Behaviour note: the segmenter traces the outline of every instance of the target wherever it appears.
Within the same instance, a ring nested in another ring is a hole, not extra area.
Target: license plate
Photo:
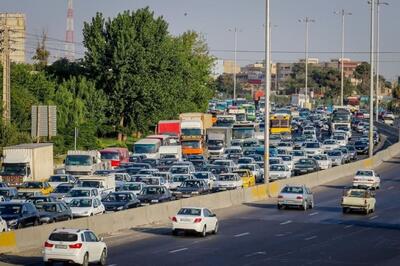
[[[67,246],[65,245],[55,245],[55,248],[60,249],[67,249]]]
[[[190,222],[191,220],[192,219],[188,219],[182,218],[183,219],[179,219],[183,222]]]
[[[151,200],[151,203],[158,203],[160,201],[156,200]]]

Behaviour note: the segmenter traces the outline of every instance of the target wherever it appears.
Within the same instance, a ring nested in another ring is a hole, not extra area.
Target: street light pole
[[[377,10],[376,12],[377,16],[376,20],[377,22],[377,26],[376,55],[376,86],[375,91],[376,89],[375,110],[376,114],[375,118],[376,122],[378,122],[379,116],[378,112],[379,108],[379,100],[380,82],[379,78],[380,70],[380,62],[379,64],[380,56],[380,5],[390,5],[386,2],[382,2],[381,0],[377,0],[376,6]]]
[[[308,106],[308,55],[309,37],[309,23],[314,22],[315,22],[315,20],[308,17],[304,18],[306,19],[299,19],[299,22],[303,22],[306,24],[305,49],[305,101]]]
[[[269,114],[270,110],[270,57],[271,55],[270,50],[271,46],[270,35],[271,34],[270,27],[270,0],[266,0],[265,11],[265,28],[264,26],[265,32],[265,113],[265,117],[264,122],[265,120],[264,133],[264,181],[267,186],[267,190],[269,194],[269,142],[270,144],[269,138],[270,118]]]
[[[371,3],[370,34],[370,92],[369,96],[370,104],[369,130],[369,157],[370,159],[373,155],[374,144],[373,139],[373,129],[374,125],[373,112],[374,107],[373,103],[374,93],[374,54],[375,33],[374,35],[375,27],[375,4],[376,4],[375,0],[371,0],[370,3]]]
[[[233,28],[235,29],[229,29],[229,31],[233,31],[234,33],[234,59],[233,76],[233,87],[234,85],[233,92],[233,98],[235,102],[237,97],[236,94],[237,81],[236,74],[237,56],[237,47],[238,31],[239,31],[237,27]]]
[[[346,12],[345,11],[343,8],[340,12],[335,12],[335,14],[343,16],[342,17],[342,28],[341,47],[341,58],[340,62],[341,68],[341,88],[340,105],[343,106],[344,104],[344,56],[345,36],[345,16],[348,15],[352,15],[352,13]]]

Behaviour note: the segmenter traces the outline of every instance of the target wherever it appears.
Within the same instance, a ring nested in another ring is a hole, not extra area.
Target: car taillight
[[[200,223],[202,220],[202,218],[195,218],[194,223]]]
[[[304,198],[302,197],[304,196],[297,196],[296,199],[300,199],[299,200]]]
[[[176,217],[172,217],[172,221],[175,222],[177,222],[177,218]]]
[[[51,248],[55,245],[53,244],[52,244],[46,241],[44,244],[44,247],[47,248]]]
[[[73,244],[69,245],[69,248],[74,249],[80,249],[82,247],[82,243],[75,243],[77,244]]]
[[[368,179],[369,182],[373,182],[375,180],[371,179]]]
[[[115,167],[120,166],[120,161],[118,160],[111,160],[111,166]]]
[[[278,198],[283,198],[283,196],[282,195],[278,195]]]

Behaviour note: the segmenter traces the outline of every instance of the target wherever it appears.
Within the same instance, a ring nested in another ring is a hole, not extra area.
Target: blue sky
[[[263,30],[264,18],[264,0],[109,0],[74,0],[75,40],[81,43],[83,22],[89,21],[96,12],[101,12],[106,16],[111,17],[124,10],[141,8],[148,5],[157,15],[162,16],[169,22],[171,34],[176,35],[190,29],[203,33],[211,51],[217,58],[228,59],[233,58],[233,35],[229,30],[235,27],[240,29],[238,40],[238,50],[244,51],[238,53],[238,59],[241,66],[263,58],[264,36]],[[310,56],[326,60],[339,57],[341,25],[340,16],[334,15],[334,11],[343,9],[354,14],[346,19],[346,50],[354,52],[345,56],[357,60],[369,61],[369,55],[365,52],[369,51],[369,6],[366,0],[271,0],[271,21],[275,26],[272,35],[272,51],[285,51],[291,53],[273,53],[272,58],[274,62],[284,62],[295,61],[303,57],[304,45],[304,24],[298,22],[298,18],[309,16],[317,21],[310,26]],[[37,41],[35,34],[40,34],[44,28],[50,37],[49,44],[53,56],[63,56],[64,44],[53,39],[65,40],[66,16],[67,0],[0,0],[0,12],[21,12],[26,13],[28,38],[27,51],[33,51]],[[385,52],[381,57],[381,69],[386,78],[391,80],[400,74],[400,0],[386,0],[391,5],[381,7],[381,51]],[[83,46],[76,44],[76,52],[78,57],[83,55]],[[226,52],[218,52],[218,50],[229,50]]]

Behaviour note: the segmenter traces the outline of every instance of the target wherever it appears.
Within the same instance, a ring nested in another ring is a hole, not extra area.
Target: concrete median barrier
[[[270,183],[268,187],[263,184],[248,188],[216,193],[147,206],[114,213],[110,213],[98,216],[71,220],[69,221],[27,228],[10,232],[0,233],[0,253],[9,252],[21,252],[31,249],[40,248],[51,232],[56,228],[80,228],[84,229],[89,228],[98,234],[103,235],[112,233],[118,231],[160,222],[168,222],[171,216],[175,215],[181,207],[192,206],[206,207],[214,210],[239,205],[246,202],[251,202],[263,200],[269,196],[276,197],[283,186],[287,184],[304,184],[312,188],[338,179],[352,174],[358,169],[376,167],[384,162],[392,159],[400,152],[400,144],[396,143],[387,149],[380,151],[370,159],[366,159],[326,170],[313,173],[284,180],[281,180]]]

